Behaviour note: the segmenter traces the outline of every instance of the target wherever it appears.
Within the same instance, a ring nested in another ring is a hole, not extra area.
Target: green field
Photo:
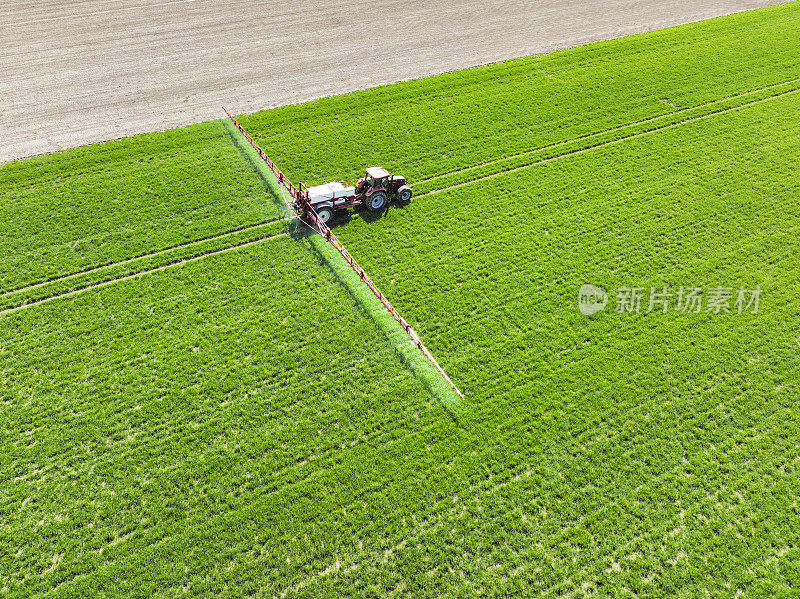
[[[447,404],[398,350],[334,259],[307,235],[280,220],[276,191],[220,121],[0,165],[0,215],[9,225],[0,235],[1,476],[0,593],[11,597],[172,596],[341,597],[345,596],[752,597],[796,596],[800,578],[800,393],[800,220],[800,129],[800,4],[790,4],[244,116],[241,122],[296,183],[355,178],[364,166],[380,164],[409,178],[417,196],[408,207],[392,207],[379,219],[358,215],[336,222],[335,232],[414,328],[467,398],[456,409]],[[674,303],[679,287],[731,288],[730,312],[646,309],[650,290],[667,287]],[[607,310],[587,317],[578,311],[578,289],[587,282],[609,291]],[[640,312],[616,312],[616,292],[630,286],[645,290]],[[758,312],[734,308],[738,288],[762,290]]]

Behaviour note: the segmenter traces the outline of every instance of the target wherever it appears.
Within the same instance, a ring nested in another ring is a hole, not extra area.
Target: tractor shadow
[[[405,210],[412,202],[403,202],[393,201],[388,203],[385,208],[377,212],[373,212],[369,210],[364,206],[359,206],[349,211],[341,211],[336,213],[333,219],[327,224],[332,230],[339,226],[345,225],[358,218],[368,224],[384,219],[391,218],[391,213],[395,210]]]
[[[359,219],[368,224],[384,219],[389,219],[393,210],[405,210],[410,202],[401,203],[397,202],[391,202],[382,210],[378,212],[372,212],[362,205],[350,210],[337,211],[334,216],[327,224],[331,230],[335,230],[339,227],[346,225],[357,219]],[[291,223],[289,233],[293,239],[304,239],[310,236],[318,234],[314,228],[294,219],[290,219]],[[282,206],[281,200],[272,192],[276,204]]]

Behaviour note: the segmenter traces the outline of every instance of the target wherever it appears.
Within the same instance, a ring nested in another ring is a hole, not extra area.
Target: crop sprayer
[[[410,202],[413,193],[404,177],[391,174],[383,167],[371,167],[366,169],[365,176],[352,186],[337,182],[308,187],[301,182],[297,188],[274,163],[234,117],[223,107],[225,113],[269,167],[282,187],[282,198],[290,213],[302,223],[315,230],[334,247],[405,331],[414,343],[459,397],[463,399],[463,395],[421,341],[417,334],[397,311],[336,237],[327,224],[333,217],[336,211],[363,205],[371,212],[378,212],[384,209],[390,199],[402,203]],[[288,201],[283,194],[283,188],[289,192],[292,202]]]

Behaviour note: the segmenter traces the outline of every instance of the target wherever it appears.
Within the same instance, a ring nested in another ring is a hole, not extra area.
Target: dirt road
[[[772,4],[782,0],[498,0],[486,3],[480,0],[297,0],[290,2],[183,0],[14,0],[0,4],[0,161],[221,117],[222,103],[235,112],[246,112],[392,82],[663,27]]]

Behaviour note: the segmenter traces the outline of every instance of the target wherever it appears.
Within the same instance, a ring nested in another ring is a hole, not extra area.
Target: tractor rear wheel
[[[317,209],[316,210],[317,215],[319,220],[324,223],[328,223],[333,217],[333,211],[332,207],[328,206],[324,206]]]
[[[383,191],[377,191],[368,197],[366,201],[368,209],[372,212],[378,212],[382,210],[386,205],[387,201],[387,194]]]
[[[397,190],[396,195],[398,201],[402,203],[407,203],[411,200],[413,193],[410,187],[403,185]]]

